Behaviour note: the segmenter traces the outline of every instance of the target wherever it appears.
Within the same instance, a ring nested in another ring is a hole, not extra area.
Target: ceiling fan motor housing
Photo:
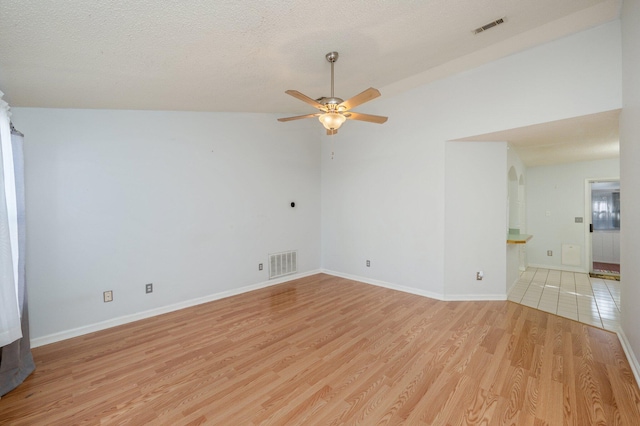
[[[335,108],[331,108],[331,104],[336,106],[344,102],[344,100],[340,98],[336,97],[323,97],[316,100],[323,105],[330,107],[328,108],[332,109],[336,109]]]

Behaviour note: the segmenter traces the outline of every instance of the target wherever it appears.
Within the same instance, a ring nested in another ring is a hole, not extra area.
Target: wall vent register
[[[272,279],[296,273],[297,271],[297,249],[292,251],[287,251],[273,254],[269,254],[269,279]]]

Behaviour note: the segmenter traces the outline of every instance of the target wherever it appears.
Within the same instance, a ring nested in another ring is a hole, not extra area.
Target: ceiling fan
[[[363,121],[381,124],[387,121],[388,117],[360,113],[349,111],[353,108],[380,96],[380,92],[374,88],[370,88],[351,98],[345,101],[340,98],[334,97],[334,64],[337,60],[339,55],[338,52],[329,52],[326,56],[327,61],[331,63],[331,97],[323,97],[315,100],[295,90],[287,90],[286,93],[309,104],[322,112],[316,112],[318,113],[283,118],[279,118],[278,121],[283,122],[314,117],[318,117],[320,121],[327,130],[327,135],[332,135],[336,134],[341,125],[348,119]]]

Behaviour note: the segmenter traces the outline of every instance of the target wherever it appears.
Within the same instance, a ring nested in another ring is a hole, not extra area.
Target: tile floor
[[[508,299],[512,301],[584,323],[614,331],[619,328],[620,306],[620,282],[589,277],[588,274],[538,268],[530,268],[522,272],[518,281],[510,291]]]

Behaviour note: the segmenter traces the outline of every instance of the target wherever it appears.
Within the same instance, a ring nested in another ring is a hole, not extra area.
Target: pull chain
[[[332,136],[331,137],[331,160],[335,159],[334,158],[334,137],[336,135],[334,135]]]

